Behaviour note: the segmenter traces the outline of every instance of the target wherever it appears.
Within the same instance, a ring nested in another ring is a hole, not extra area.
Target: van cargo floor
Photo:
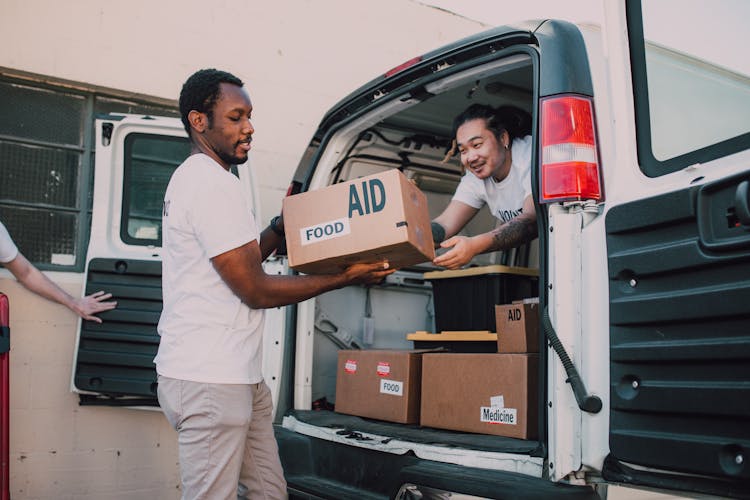
[[[525,440],[489,435],[467,433],[410,425],[394,423],[369,419],[323,410],[291,410],[286,414],[300,422],[313,426],[334,429],[340,429],[337,434],[359,440],[369,440],[368,434],[384,437],[388,439],[424,444],[490,452],[496,452],[520,454],[538,457],[543,457],[543,451],[538,441]]]

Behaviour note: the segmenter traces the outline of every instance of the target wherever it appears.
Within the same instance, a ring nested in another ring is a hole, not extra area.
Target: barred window
[[[0,122],[0,220],[5,224],[19,249],[28,259],[43,269],[82,271],[89,237],[93,196],[94,162],[94,119],[99,114],[120,113],[155,114],[162,116],[179,116],[176,106],[145,100],[129,99],[95,90],[87,91],[0,76],[0,107],[3,111],[3,118]],[[155,216],[154,206],[135,207],[147,217]],[[150,179],[160,186],[164,172],[160,169],[154,175],[160,179]],[[178,154],[168,149],[167,158]],[[151,234],[147,229],[140,234]]]

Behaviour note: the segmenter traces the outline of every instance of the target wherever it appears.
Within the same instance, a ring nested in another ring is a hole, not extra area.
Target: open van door
[[[750,498],[750,237],[750,82],[747,59],[733,40],[738,37],[736,2],[695,2],[636,1],[607,3],[608,20],[627,27],[628,43],[612,53],[612,66],[629,59],[634,103],[617,103],[617,168],[609,171],[605,219],[609,292],[610,385],[609,455],[604,462],[603,477],[610,481],[657,488]],[[635,130],[628,130],[631,120],[624,119],[634,112]],[[618,35],[610,30],[609,41]]]
[[[77,343],[71,389],[80,393],[81,404],[121,406],[158,406],[156,395],[157,377],[153,361],[159,345],[157,326],[162,308],[161,269],[161,223],[163,196],[172,173],[190,153],[190,145],[181,121],[175,118],[127,115],[106,115],[96,121],[96,162],[91,235],[86,262],[85,294],[103,290],[111,292],[118,305],[116,309],[101,314],[102,324],[81,320]],[[266,312],[263,360],[265,378],[277,401],[283,346],[284,310],[277,307]],[[247,194],[253,201],[254,214],[259,218],[258,201],[248,163],[235,169]],[[284,263],[272,260],[264,264],[266,273],[285,273]]]

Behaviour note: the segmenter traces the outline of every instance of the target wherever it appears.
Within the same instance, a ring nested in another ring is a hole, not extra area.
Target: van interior
[[[532,114],[534,66],[529,55],[521,53],[436,80],[409,94],[396,98],[337,130],[320,154],[315,173],[310,181],[310,189],[317,189],[397,167],[426,194],[431,218],[438,216],[450,201],[463,173],[457,154],[445,159],[452,148],[452,120],[471,104],[478,103],[494,106],[513,105]],[[428,443],[465,449],[541,455],[539,442],[433,429],[412,425],[392,423],[336,413],[337,354],[340,349],[415,349],[415,344],[406,335],[416,332],[435,332],[435,304],[432,284],[423,278],[425,272],[444,270],[429,262],[399,270],[376,287],[349,287],[320,295],[315,302],[311,407],[292,410],[284,417],[284,426],[305,433],[314,428],[331,428],[340,434],[356,436],[362,432],[413,443]],[[477,256],[468,267],[499,265],[537,268],[538,264],[537,240],[523,248]],[[484,207],[460,234],[473,235],[492,230],[496,220]],[[370,339],[363,334],[365,321],[374,323],[374,333]],[[538,296],[536,281],[532,296]]]

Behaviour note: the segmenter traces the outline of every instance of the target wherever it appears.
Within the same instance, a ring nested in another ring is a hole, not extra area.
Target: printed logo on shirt
[[[523,208],[516,210],[499,210],[497,216],[501,220],[504,222],[507,222],[519,215],[523,212]]]
[[[347,373],[355,373],[357,370],[357,361],[355,360],[347,360],[345,363],[344,368]]]

